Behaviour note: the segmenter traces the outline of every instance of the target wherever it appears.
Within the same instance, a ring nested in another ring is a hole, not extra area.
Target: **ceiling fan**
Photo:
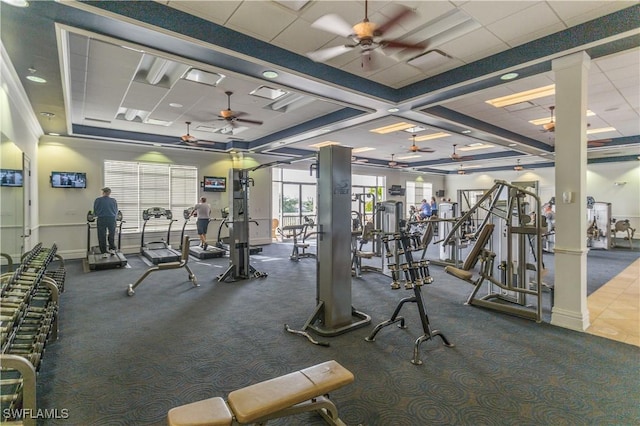
[[[368,163],[369,160],[365,158],[360,158],[353,156],[351,158],[351,163],[354,164],[364,164]]]
[[[547,132],[554,132],[555,130],[555,125],[554,112],[555,106],[550,106],[549,108],[551,116],[550,121],[542,125],[543,129],[540,131]]]
[[[187,132],[186,134],[181,136],[180,138],[182,142],[186,144],[186,145],[195,146],[197,145],[197,140],[194,136],[190,135],[189,131],[191,122],[187,121],[188,122],[185,122],[187,126]]]
[[[388,163],[388,166],[391,168],[403,168],[408,167],[408,164],[404,163],[398,163],[398,162],[394,160],[394,154],[391,154],[391,159]]]
[[[418,147],[415,142],[416,137],[414,133],[412,136],[412,144],[410,148],[409,147],[409,151],[413,153],[420,152],[424,152],[431,153],[435,152],[433,149],[424,147],[422,148]]]
[[[180,136],[180,142],[188,146],[197,147],[204,145],[211,145],[216,143],[211,141],[200,140],[189,133],[191,123],[190,121],[184,122],[187,126],[187,134]]]
[[[517,162],[515,166],[514,164],[513,170],[517,171],[530,170],[534,170],[530,168],[523,166],[520,159],[517,159]]]
[[[610,139],[602,139],[592,140],[587,142],[587,145],[589,148],[598,147],[604,146],[605,144],[610,142],[613,140],[609,138]]]
[[[474,158],[470,156],[460,156],[460,155],[456,153],[456,148],[457,144],[453,144],[453,152],[450,156],[451,160],[456,161],[470,160]]]
[[[378,48],[424,50],[428,46],[424,44],[412,44],[403,42],[399,40],[386,40],[381,38],[386,32],[404,19],[415,14],[414,10],[402,5],[397,5],[393,15],[385,22],[379,25],[369,21],[368,16],[368,2],[365,0],[365,13],[362,21],[352,26],[337,14],[331,14],[325,15],[316,20],[311,26],[352,40],[352,43],[321,49],[307,53],[308,57],[316,62],[325,62],[358,47],[361,49],[361,65],[363,69],[371,69],[371,53]]]
[[[228,109],[220,111],[220,115],[218,116],[218,120],[223,120],[227,122],[230,126],[235,127],[238,123],[242,123],[258,125],[262,125],[264,123],[262,121],[252,120],[241,118],[240,117],[246,115],[246,113],[240,112],[236,112],[231,110],[230,102],[231,96],[234,93],[230,91],[226,91],[225,93],[228,99]]]

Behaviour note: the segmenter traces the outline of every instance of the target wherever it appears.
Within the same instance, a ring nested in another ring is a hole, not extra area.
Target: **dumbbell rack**
[[[400,271],[404,273],[405,278],[404,283],[405,289],[412,289],[414,285],[431,284],[433,280],[429,272],[429,261],[426,259],[413,260],[412,252],[422,251],[424,255],[426,247],[423,244],[420,232],[415,232],[408,234],[403,231],[396,233],[383,235],[381,239],[385,249],[385,256],[387,259],[387,267],[391,273],[392,278],[391,289],[401,289],[401,284],[400,280],[401,276]],[[407,244],[403,246],[402,241],[403,237],[407,239]],[[409,271],[410,265],[414,272],[412,277]],[[404,262],[400,263],[400,256],[404,256]],[[393,249],[390,247],[393,242]]]
[[[374,341],[377,334],[381,329],[400,321],[399,328],[406,329],[404,317],[398,315],[404,304],[410,302],[417,304],[424,334],[415,340],[412,363],[418,365],[422,364],[419,355],[419,346],[423,341],[433,339],[434,336],[439,336],[446,347],[454,347],[440,331],[431,329],[421,290],[423,285],[432,283],[433,279],[430,274],[428,260],[422,259],[414,262],[412,253],[423,250],[419,233],[409,234],[402,231],[394,234],[383,235],[382,240],[388,259],[404,256],[404,263],[389,264],[389,268],[392,272],[392,288],[400,288],[400,271],[404,273],[405,283],[405,289],[413,289],[414,296],[401,299],[391,317],[387,320],[377,325],[369,336],[364,339],[368,341]],[[389,247],[392,239],[395,243],[394,251]]]
[[[2,378],[0,379],[1,423],[11,424],[14,420],[24,425],[36,425],[36,419],[28,416],[36,413],[36,374],[41,365],[41,360],[48,342],[57,340],[57,318],[59,302],[59,294],[58,285],[55,280],[47,275],[47,267],[56,257],[56,245],[47,250],[39,244],[23,257],[21,264],[13,273],[3,274],[0,281],[0,363],[2,367]],[[16,418],[16,413],[23,413],[23,418]]]

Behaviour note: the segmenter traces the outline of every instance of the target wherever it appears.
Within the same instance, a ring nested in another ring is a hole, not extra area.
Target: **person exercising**
[[[110,254],[114,255],[116,250],[115,241],[116,219],[118,211],[117,201],[110,197],[111,190],[108,186],[102,189],[102,196],[95,199],[93,208],[94,214],[97,219],[97,231],[100,251],[104,257],[109,257]],[[108,233],[108,247],[107,244],[107,231]]]
[[[210,219],[211,209],[210,205],[206,201],[206,197],[201,197],[199,203],[195,205],[192,216],[197,216],[197,231],[201,242],[200,246],[203,250],[207,249],[208,245],[206,241],[206,235],[208,230],[208,226]]]

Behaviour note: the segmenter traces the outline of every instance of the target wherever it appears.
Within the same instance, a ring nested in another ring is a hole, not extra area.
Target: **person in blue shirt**
[[[117,200],[110,197],[111,189],[107,187],[102,188],[102,196],[95,199],[93,209],[94,214],[97,219],[97,227],[98,239],[100,251],[104,257],[115,254],[116,247],[115,243],[116,221],[118,210]]]
[[[428,203],[426,199],[423,199],[420,208],[420,218],[422,219],[426,219],[430,217],[431,215],[431,207],[429,203]]]
[[[438,216],[438,205],[436,200],[435,197],[431,197],[430,207],[431,209],[431,216]]]

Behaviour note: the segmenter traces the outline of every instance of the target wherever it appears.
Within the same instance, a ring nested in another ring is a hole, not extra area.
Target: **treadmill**
[[[153,207],[142,211],[142,214],[144,222],[141,235],[141,254],[155,265],[163,263],[174,262],[180,261],[181,255],[179,251],[173,249],[169,246],[171,227],[174,221],[171,211],[160,207]],[[153,241],[145,243],[145,230],[149,220],[153,218],[158,219],[165,217],[169,222],[166,241]]]
[[[91,230],[97,227],[94,225],[96,218],[92,211],[87,212],[87,260],[90,270],[96,270],[116,268],[122,267],[127,265],[127,260],[123,253],[120,251],[121,243],[121,234],[122,224],[124,223],[121,211],[118,211],[116,219],[117,247],[115,254],[112,254],[108,257],[104,257],[100,250],[99,246],[91,246]]]
[[[199,259],[219,258],[225,256],[225,250],[216,246],[212,245],[208,245],[207,249],[203,249],[200,245],[200,239],[195,238],[190,241],[189,254]],[[181,237],[181,241],[184,241],[185,228],[189,221],[193,212],[194,208],[192,207],[183,211],[183,216],[185,220],[182,230]]]

